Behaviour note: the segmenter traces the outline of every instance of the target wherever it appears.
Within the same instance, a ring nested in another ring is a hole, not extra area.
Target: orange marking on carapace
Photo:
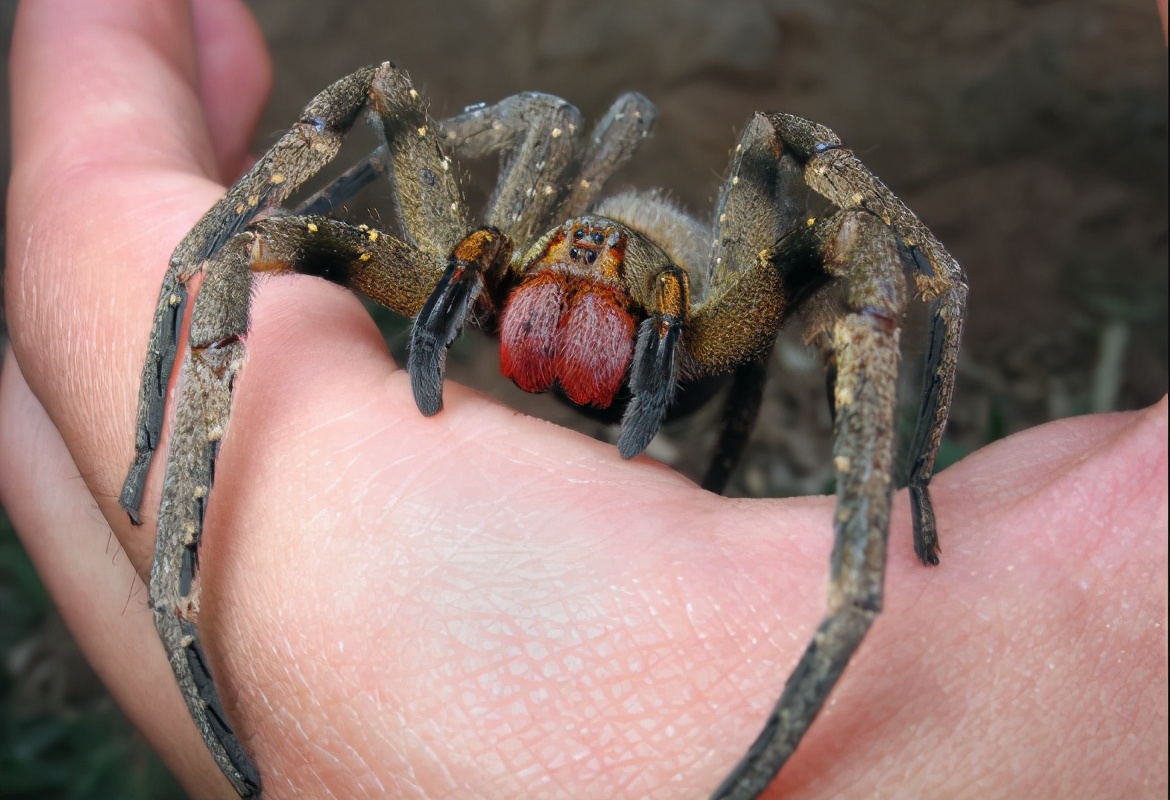
[[[594,221],[582,219],[568,221],[549,242],[537,263],[537,267],[562,265],[575,272],[586,272],[593,273],[608,281],[620,281],[620,270],[624,260],[627,243],[627,235],[616,226],[598,224]]]

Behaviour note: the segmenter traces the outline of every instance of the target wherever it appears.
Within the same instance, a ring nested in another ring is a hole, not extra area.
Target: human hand
[[[711,790],[748,747],[822,613],[831,537],[831,500],[733,501],[712,496],[646,458],[624,463],[613,448],[518,414],[451,384],[444,413],[428,421],[416,412],[407,382],[356,299],[319,280],[293,278],[262,283],[204,540],[201,629],[236,730],[262,770],[268,796],[424,795],[695,796]],[[117,699],[195,796],[231,795],[187,716],[140,591],[126,604],[132,578],[108,549],[111,529],[139,577],[150,570],[160,469],[148,485],[145,526],[132,528],[115,500],[131,454],[136,386],[157,290],[170,250],[239,171],[269,80],[262,40],[237,0],[182,2],[39,0],[21,5],[12,58],[14,148],[6,293],[13,343],[0,386],[0,497],[82,647]],[[1063,421],[997,443],[938,476],[933,489],[945,551],[939,569],[923,569],[912,557],[906,496],[895,502],[886,608],[829,703],[774,788],[787,796],[947,796],[958,794],[1164,796],[1166,791],[1166,401],[1147,411]]]

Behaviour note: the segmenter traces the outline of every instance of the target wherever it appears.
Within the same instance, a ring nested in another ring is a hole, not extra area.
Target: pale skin
[[[713,789],[750,743],[824,608],[832,500],[730,501],[714,497],[645,457],[623,463],[614,448],[517,413],[449,383],[444,413],[427,420],[414,407],[408,382],[355,298],[319,280],[292,277],[262,283],[229,435],[222,452],[203,550],[205,643],[237,732],[263,772],[267,796],[562,796],[697,797]],[[7,312],[13,341],[0,384],[0,498],[86,654],[122,706],[195,797],[234,797],[188,717],[154,629],[142,584],[153,549],[153,512],[135,529],[116,503],[130,455],[139,371],[157,287],[171,249],[242,167],[270,75],[260,34],[237,0],[185,2],[38,0],[20,6],[12,59],[14,158],[8,226]],[[894,502],[886,607],[828,705],[772,790],[786,797],[1165,797],[1167,790],[1167,402],[1143,411],[1062,421],[998,442],[938,475],[933,488],[943,545],[942,566],[924,569],[913,556],[905,493]],[[155,474],[143,509],[158,508],[159,475]]]

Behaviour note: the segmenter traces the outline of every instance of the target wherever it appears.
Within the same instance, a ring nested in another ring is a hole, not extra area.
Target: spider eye
[[[597,255],[596,251],[586,251],[586,259],[587,263],[592,264],[595,262]]]
[[[600,245],[604,240],[604,235],[600,232],[594,232],[591,237],[592,241],[596,244]]]
[[[579,240],[585,236],[585,232],[583,228],[579,228],[574,231],[574,238]]]
[[[569,252],[570,258],[574,259],[578,259],[580,256],[580,250],[576,247],[572,247]]]

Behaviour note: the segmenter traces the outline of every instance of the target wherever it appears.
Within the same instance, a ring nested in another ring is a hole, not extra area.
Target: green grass
[[[3,660],[0,676],[0,795],[7,800],[158,800],[186,797],[178,784],[79,659],[74,645],[56,622],[54,605],[5,514],[0,508],[0,650]],[[53,676],[40,681],[39,675]]]

